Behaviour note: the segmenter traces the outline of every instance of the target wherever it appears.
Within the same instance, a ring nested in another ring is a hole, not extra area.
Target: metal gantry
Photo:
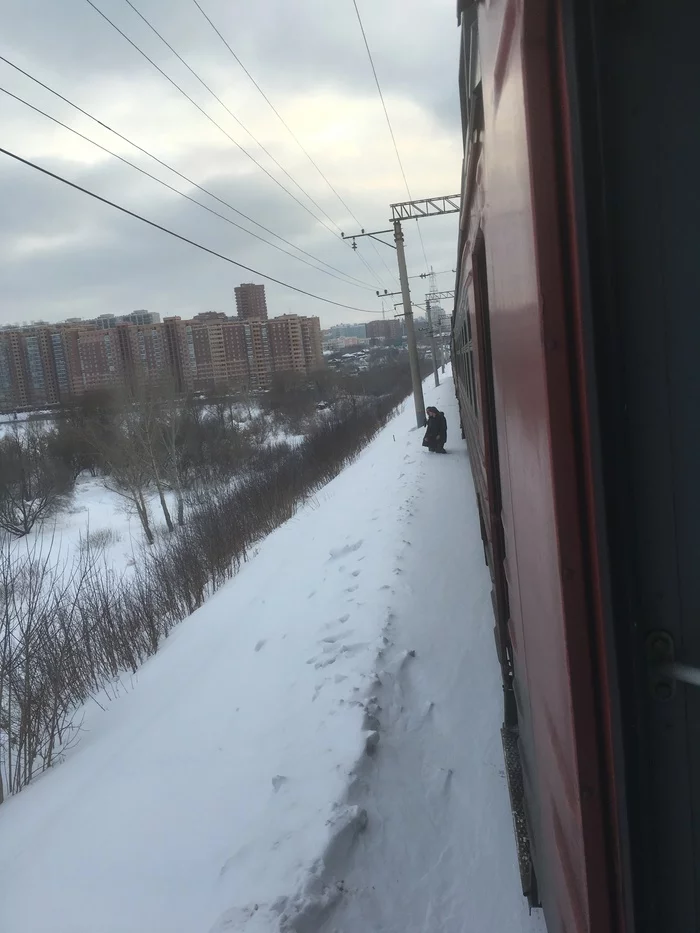
[[[397,203],[390,205],[392,212],[392,222],[413,219],[419,219],[451,213],[459,213],[461,206],[461,194],[448,195]]]
[[[401,221],[414,219],[417,221],[424,218],[459,212],[461,205],[461,194],[454,194],[391,204],[393,230],[384,230],[368,232],[363,229],[358,234],[341,234],[344,239],[351,240],[352,249],[357,249],[357,239],[361,237],[369,237],[386,246],[396,249],[403,307],[413,388],[417,427],[422,427],[426,422],[424,401],[408,276],[404,246],[404,239]],[[394,244],[379,238],[393,232]],[[388,297],[389,293],[385,292],[384,296]]]

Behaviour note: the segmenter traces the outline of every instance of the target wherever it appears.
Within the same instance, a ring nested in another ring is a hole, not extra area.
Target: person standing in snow
[[[430,452],[446,453],[445,449],[445,445],[447,437],[447,427],[445,415],[433,406],[429,406],[426,410],[428,418],[426,430],[423,442],[423,446],[427,446]]]

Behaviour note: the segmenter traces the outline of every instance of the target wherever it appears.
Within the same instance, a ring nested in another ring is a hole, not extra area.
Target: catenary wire
[[[311,155],[275,106],[268,95],[241,60],[228,41],[203,8],[198,0],[191,0],[227,49],[233,58],[249,79],[301,151],[359,228],[363,226],[347,203]],[[398,283],[396,273],[391,270],[375,243],[371,243],[371,245],[390,276]]]
[[[360,12],[357,4],[357,0],[352,0],[374,78],[383,109],[390,134],[400,169],[409,199],[413,200],[401,157],[378,76],[364,27]],[[416,217],[416,223],[427,272],[428,269],[428,261],[424,243],[418,219]]]
[[[122,156],[92,139],[55,117],[44,111],[0,85],[0,92],[20,103],[66,130],[151,179],[164,187],[254,238],[319,272],[327,275],[353,287],[370,288],[369,286],[361,286],[341,276],[314,265],[301,257],[297,256],[251,231],[217,211],[178,189]]]
[[[355,280],[363,287],[371,290],[375,288],[363,282],[335,267],[291,242],[243,212],[221,197],[195,181],[149,151],[90,113],[4,56],[0,55],[0,60],[78,112],[91,120],[171,172],[198,190],[206,194],[255,226],[311,259],[339,274]]]
[[[286,169],[253,133],[236,115],[221,98],[186,60],[167,40],[162,34],[136,6],[131,0],[123,0],[131,9],[219,104],[280,170],[336,229],[337,233],[341,233],[340,227],[324,209]],[[375,271],[360,253],[358,257],[372,277],[381,285],[381,281]],[[242,150],[249,155],[245,149]],[[258,166],[262,168],[256,160]],[[329,229],[325,223],[324,226]]]
[[[322,225],[333,237],[342,240],[326,223],[315,215],[313,211],[290,191],[250,153],[239,143],[201,106],[145,52],[91,0],[86,0],[87,4],[96,12],[114,29],[174,87],[208,120],[259,168],[266,175],[307,213],[318,223]]]
[[[193,76],[221,106],[237,124],[302,193],[327,219],[340,233],[340,229],[335,222],[304,188],[296,180],[254,134],[236,115],[221,98],[187,61],[168,41],[150,21],[135,5],[131,0],[123,0]]]
[[[244,270],[290,290],[327,304],[345,309],[372,314],[377,314],[372,310],[350,305],[317,295],[239,262],[225,255],[220,253],[112,201],[7,149],[0,147],[0,153],[61,183],[154,228],[215,257]]]

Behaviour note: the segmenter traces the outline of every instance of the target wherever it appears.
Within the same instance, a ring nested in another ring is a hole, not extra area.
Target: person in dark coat
[[[445,453],[445,445],[447,437],[447,428],[446,419],[443,413],[433,406],[429,406],[426,410],[428,420],[425,435],[423,441],[423,446],[427,446],[430,452]]]

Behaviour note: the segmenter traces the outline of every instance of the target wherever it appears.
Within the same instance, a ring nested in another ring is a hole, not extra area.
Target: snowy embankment
[[[421,447],[410,402],[359,458],[289,522],[269,536],[237,576],[177,629],[117,699],[87,708],[78,744],[57,767],[0,807],[0,929],[5,933],[200,933],[293,931],[494,933],[540,929],[521,901],[499,741],[500,689],[493,645],[489,589],[466,459],[449,380],[427,397],[448,412],[450,457],[430,456]]]

